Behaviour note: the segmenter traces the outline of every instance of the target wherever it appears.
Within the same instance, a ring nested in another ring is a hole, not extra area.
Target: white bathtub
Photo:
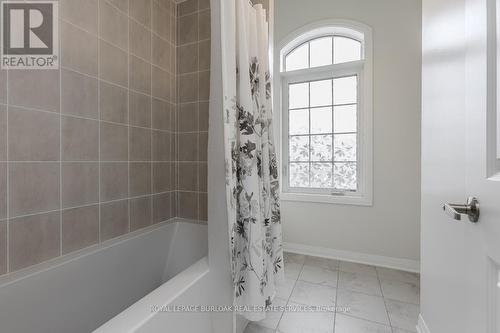
[[[165,330],[143,330],[158,322],[155,318],[167,318],[160,313],[152,313],[149,305],[149,315],[141,315],[141,318],[125,316],[133,320],[126,323],[131,327],[116,330],[117,325],[123,322],[124,316],[119,314],[130,306],[134,309],[150,300],[157,302],[150,305],[174,301],[181,296],[195,292],[196,299],[201,299],[200,283],[208,270],[207,259],[199,260],[207,256],[207,226],[178,220],[172,223],[157,225],[144,231],[132,233],[120,239],[110,241],[98,247],[84,250],[79,253],[37,266],[30,271],[21,272],[12,276],[0,279],[0,314],[1,332],[13,333],[86,333],[94,331],[101,332],[165,332]],[[161,299],[155,300],[154,295],[161,291]],[[186,280],[186,274],[192,278]],[[132,313],[129,308],[125,313]]]

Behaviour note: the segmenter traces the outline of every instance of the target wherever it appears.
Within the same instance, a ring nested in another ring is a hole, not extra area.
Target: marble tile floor
[[[274,305],[285,310],[268,313],[264,321],[250,323],[243,333],[404,333],[415,332],[419,310],[419,294],[420,290],[418,274],[378,267],[335,260],[289,253],[285,253],[285,281],[279,285]],[[300,309],[305,306],[326,306],[326,311],[294,311],[293,307]]]

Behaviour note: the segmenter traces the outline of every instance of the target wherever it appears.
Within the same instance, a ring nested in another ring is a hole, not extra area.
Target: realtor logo
[[[57,69],[59,61],[58,26],[58,1],[21,1],[1,0],[1,68],[6,69]]]

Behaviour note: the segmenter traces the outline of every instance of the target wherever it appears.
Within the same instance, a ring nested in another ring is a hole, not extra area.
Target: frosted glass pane
[[[336,36],[334,39],[334,64],[352,61],[359,60],[361,59],[361,44],[360,42],[350,38]]]
[[[289,71],[307,68],[309,67],[309,60],[308,43],[305,43],[294,50],[286,56],[285,63],[285,71]]]
[[[290,161],[309,161],[309,136],[291,136],[289,140],[289,151]]]
[[[309,85],[306,81],[306,83],[292,84],[289,85],[289,109],[304,108],[309,106]]]
[[[297,109],[295,110],[289,110],[289,135],[304,134],[309,134],[309,109]]]
[[[332,161],[332,135],[312,135],[311,138],[311,161]]]
[[[346,105],[344,106],[340,106],[334,107],[334,133],[351,132],[357,132],[357,105]]]
[[[349,77],[338,78],[333,80],[333,96],[335,105],[341,104],[356,103],[357,101],[357,76],[351,76]]]
[[[327,37],[325,38],[319,38],[314,40],[310,42],[310,67],[315,67],[328,65],[332,64],[332,37]]]
[[[315,134],[332,133],[332,107],[324,107],[322,108],[313,108],[310,110],[311,114],[311,134]]]
[[[357,176],[356,163],[334,163],[334,189],[351,190],[357,190]]]
[[[333,181],[333,167],[332,163],[311,163],[310,170],[310,186],[317,188],[331,188]]]
[[[311,107],[332,105],[332,80],[323,80],[321,81],[314,81],[310,82],[310,86],[311,102],[310,100]]]
[[[356,143],[357,139],[357,134],[338,134],[334,136],[334,161],[357,161],[357,147]]]
[[[309,187],[309,164],[307,163],[290,163],[290,186],[293,187]]]

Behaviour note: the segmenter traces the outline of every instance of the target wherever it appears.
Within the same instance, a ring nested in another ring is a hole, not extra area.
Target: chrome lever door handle
[[[448,203],[444,204],[443,209],[447,215],[456,220],[461,220],[461,215],[467,215],[470,221],[474,223],[478,222],[480,214],[479,203],[476,197],[469,197],[466,204],[454,204]]]

